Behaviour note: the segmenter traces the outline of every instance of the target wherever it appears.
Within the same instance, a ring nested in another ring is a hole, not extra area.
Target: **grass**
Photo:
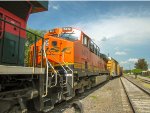
[[[150,78],[150,75],[146,76],[142,76],[145,77]]]
[[[89,96],[93,99],[97,99],[97,96]]]
[[[150,84],[143,83],[143,86],[149,89],[150,89]]]
[[[141,79],[137,78],[137,81],[141,83],[141,85],[145,87],[146,88],[150,89],[150,84],[146,83],[145,84],[142,80],[141,82]]]

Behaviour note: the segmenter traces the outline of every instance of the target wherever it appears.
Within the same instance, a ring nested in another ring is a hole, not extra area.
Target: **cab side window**
[[[94,52],[97,56],[97,47],[94,43]]]
[[[97,50],[96,55],[100,56],[99,55],[99,51],[100,53],[99,47],[97,45]]]
[[[85,35],[83,35],[82,40],[82,44],[88,47],[89,47],[89,41],[87,36]]]
[[[91,40],[90,42],[90,49],[93,53],[94,51],[94,44]]]

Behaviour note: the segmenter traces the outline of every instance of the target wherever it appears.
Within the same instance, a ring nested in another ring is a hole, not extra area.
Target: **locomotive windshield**
[[[60,34],[60,37],[71,41],[79,40],[81,35],[81,31],[74,29],[70,32],[67,32]]]

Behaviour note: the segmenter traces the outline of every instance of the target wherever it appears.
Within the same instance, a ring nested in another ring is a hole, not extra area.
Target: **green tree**
[[[33,33],[42,37],[43,37],[46,32],[46,30],[34,30],[36,29],[27,28],[27,30]],[[27,42],[29,45],[34,43],[35,42],[34,38],[35,40],[35,35],[31,34],[32,33],[27,32]],[[37,37],[37,41],[39,38],[41,37]]]
[[[127,74],[131,72],[131,70],[123,70],[124,73]]]
[[[29,28],[26,29],[31,32],[33,32],[31,33],[27,32],[26,36],[27,34],[27,39],[25,43],[25,58],[24,61],[26,66],[28,63],[29,58],[29,54],[30,46],[35,43],[35,35],[31,34],[33,33],[37,35],[43,37],[46,32],[45,30],[36,30]],[[37,37],[37,40],[41,38],[39,37]]]
[[[133,69],[132,72],[134,75],[141,74],[142,72],[142,70],[140,69]]]
[[[135,67],[136,69],[147,70],[148,69],[148,65],[147,61],[144,60],[146,59],[137,59],[139,60],[135,63]]]

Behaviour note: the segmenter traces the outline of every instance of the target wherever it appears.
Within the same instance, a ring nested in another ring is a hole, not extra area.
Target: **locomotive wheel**
[[[90,81],[87,87],[87,89],[91,89],[92,86],[91,83],[92,85],[91,81]]]
[[[74,103],[73,101],[72,107],[74,107],[75,113],[83,113],[83,107],[81,102],[79,101],[75,101]]]
[[[84,91],[85,90],[83,84],[80,89],[79,88],[78,93],[83,93]]]

